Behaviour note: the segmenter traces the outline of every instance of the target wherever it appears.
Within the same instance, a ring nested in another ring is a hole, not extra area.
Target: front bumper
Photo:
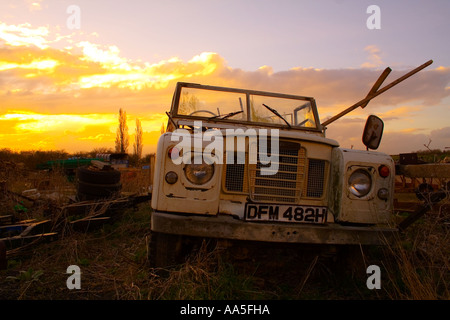
[[[151,218],[151,227],[152,231],[164,233],[202,237],[255,241],[322,244],[350,244],[373,245],[387,245],[393,237],[399,230],[395,228],[385,228],[373,226],[344,226],[334,223],[322,225],[306,224],[271,223],[259,223],[242,221],[229,215],[206,216],[173,214],[154,211]]]

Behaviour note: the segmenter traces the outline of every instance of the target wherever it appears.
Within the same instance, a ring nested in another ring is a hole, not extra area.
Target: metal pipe
[[[430,60],[425,63],[409,72],[403,76],[392,82],[381,89],[371,94],[372,90],[369,93],[366,97],[345,110],[339,114],[322,123],[323,128],[324,127],[338,119],[344,115],[360,106],[365,107],[370,100],[383,93],[411,76],[425,68],[433,63],[433,60]],[[384,81],[383,76],[386,78],[390,71],[387,71],[388,67],[380,77],[377,81],[372,89],[377,85],[377,83]],[[387,74],[384,76],[385,72]]]

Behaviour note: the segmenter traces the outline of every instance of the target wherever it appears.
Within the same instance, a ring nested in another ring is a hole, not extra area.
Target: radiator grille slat
[[[303,186],[305,169],[304,166],[306,154],[306,150],[297,143],[281,141],[279,146],[278,163],[273,163],[266,165],[261,164],[258,157],[258,164],[254,165],[249,165],[250,185],[250,195],[253,200],[265,202],[272,202],[293,203],[299,200]],[[268,168],[275,164],[279,165],[276,173],[272,175],[263,175],[260,171],[264,168]],[[269,157],[273,157],[276,154],[268,154]]]
[[[284,141],[280,141],[278,160],[278,170],[272,175],[264,175],[260,173],[264,167],[267,171],[271,164],[261,164],[259,154],[257,164],[248,164],[248,157],[245,164],[226,164],[224,178],[225,178],[224,187],[227,192],[243,193],[248,194],[253,201],[272,203],[299,203],[300,198],[310,198],[317,199],[323,197],[326,179],[327,165],[327,161],[318,159],[308,159],[306,155],[306,149],[296,142]],[[274,156],[268,152],[267,157]],[[271,150],[269,146],[266,150]]]

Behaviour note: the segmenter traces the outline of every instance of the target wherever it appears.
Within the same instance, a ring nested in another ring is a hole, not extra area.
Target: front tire
[[[156,232],[152,231],[150,236],[149,253],[149,262],[151,267],[158,268],[162,268],[171,267],[175,266],[184,262],[182,253],[183,251],[183,237],[180,235],[175,235]]]

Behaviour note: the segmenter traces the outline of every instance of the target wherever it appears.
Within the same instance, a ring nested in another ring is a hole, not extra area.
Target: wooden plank
[[[105,167],[110,167],[112,166],[108,163],[101,161],[97,160],[93,160],[92,159],[91,164],[94,166],[102,170]]]
[[[11,233],[9,234],[16,233],[21,234],[25,232],[28,229],[27,233],[31,231],[31,229],[42,224],[46,224],[50,222],[50,220],[47,220],[39,222],[34,222],[37,220],[33,219],[29,219],[31,220],[25,220],[18,222],[17,223],[8,225],[0,226],[0,234]]]
[[[27,236],[24,237],[20,236],[6,238],[0,239],[0,241],[3,241],[6,246],[8,250],[11,249],[23,246],[24,245],[28,244],[34,241],[47,240],[52,240],[56,237],[57,233],[55,232],[51,232],[53,233],[46,233]]]
[[[86,232],[90,229],[98,228],[111,219],[110,217],[93,217],[95,218],[86,219],[82,219],[70,222],[70,223],[75,230]]]
[[[0,216],[0,227],[1,225],[12,224],[13,216],[14,215],[2,215],[4,216]]]

